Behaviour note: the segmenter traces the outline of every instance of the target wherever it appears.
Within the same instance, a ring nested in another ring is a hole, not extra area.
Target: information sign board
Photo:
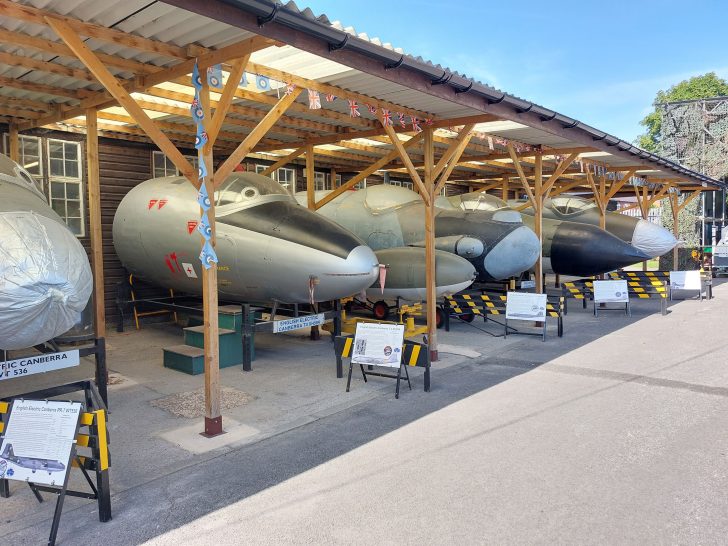
[[[63,486],[69,467],[71,452],[75,441],[81,409],[81,402],[18,400],[14,400],[5,432],[0,445],[0,478],[22,481],[26,481],[53,486]]]
[[[322,312],[321,314],[309,315],[283,320],[275,321],[273,323],[273,332],[276,333],[291,331],[307,327],[322,325],[325,321],[325,316]]]
[[[594,290],[594,301],[597,303],[606,303],[610,302],[615,303],[627,303],[629,300],[628,286],[626,280],[596,280],[593,282]]]
[[[400,367],[404,334],[404,325],[373,323],[357,323],[351,364],[360,364],[382,366],[396,368]]]
[[[79,349],[70,351],[42,354],[34,355],[12,360],[9,360],[0,362],[0,380],[10,379],[20,377],[66,368],[78,366],[80,364]]]
[[[690,271],[670,271],[670,285],[671,289],[686,290],[702,290],[702,284],[700,275],[700,271],[696,270]]]
[[[521,281],[521,288],[524,289],[531,288],[535,288],[536,286],[536,281],[534,280],[523,280],[525,281]]]
[[[523,292],[508,292],[506,303],[506,319],[545,321],[546,316],[547,294],[538,294]]]

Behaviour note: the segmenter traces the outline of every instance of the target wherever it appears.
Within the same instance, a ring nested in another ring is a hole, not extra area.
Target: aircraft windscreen
[[[562,198],[551,199],[551,207],[562,214],[567,215],[574,214],[596,207],[596,204],[588,202],[579,198],[566,197]]]
[[[257,174],[256,173],[234,173],[226,179],[222,186],[215,193],[216,206],[220,207],[236,205],[241,206],[251,205],[257,202],[273,199],[294,200],[287,190],[270,178]]]
[[[449,199],[457,199],[461,201],[459,207],[463,210],[477,210],[496,211],[501,209],[508,208],[508,206],[506,202],[494,196],[477,192],[470,193],[452,197]]]
[[[7,156],[0,154],[0,174],[6,181],[15,183],[24,187],[27,187],[37,192],[41,197],[43,196],[42,185],[31,176],[28,172],[13,161]]]

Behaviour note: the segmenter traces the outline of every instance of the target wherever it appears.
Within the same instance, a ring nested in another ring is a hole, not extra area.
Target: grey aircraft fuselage
[[[306,303],[310,301],[310,285],[314,291],[313,298],[316,302],[333,300],[359,293],[373,284],[378,276],[377,256],[359,238],[332,222],[300,206],[283,187],[271,179],[254,173],[236,172],[226,179],[215,193],[216,213],[216,251],[218,258],[218,287],[221,298],[235,301],[262,302]],[[200,214],[196,190],[183,176],[151,179],[138,185],[126,195],[117,209],[113,226],[114,246],[124,266],[134,275],[159,285],[190,293],[201,294],[202,266],[200,262],[201,236],[196,229]]]
[[[92,294],[92,274],[87,254],[77,237],[71,232],[61,217],[53,210],[29,173],[6,156],[0,155],[0,268],[0,349],[21,349],[40,344],[66,332],[77,323]]]
[[[14,453],[12,444],[7,443],[0,457],[20,467],[28,469],[34,473],[37,471],[45,471],[49,473],[62,471],[65,469],[65,465],[59,461],[40,458],[16,456]]]
[[[447,251],[467,259],[475,268],[479,280],[504,279],[518,274],[530,268],[536,261],[538,254],[538,240],[532,230],[524,225],[519,215],[509,211],[497,214],[490,212],[469,213],[457,210],[438,210],[435,215],[436,249]],[[410,246],[423,248],[425,239],[425,207],[419,195],[409,189],[388,185],[378,185],[355,191],[345,192],[316,211],[356,234],[375,251]],[[316,198],[320,199],[329,193],[324,191],[316,193]],[[300,193],[295,196],[301,202],[305,202],[305,194]]]
[[[605,217],[605,230],[640,250],[651,257],[659,257],[674,248],[678,241],[670,231],[652,222],[616,212],[607,211]],[[601,219],[599,209],[595,203],[577,197],[565,196],[546,200],[543,209],[543,217],[548,219],[581,223],[601,227]],[[529,207],[522,210],[523,215],[533,216],[533,209]],[[510,201],[509,206],[514,207],[524,204],[524,202]]]
[[[545,272],[577,276],[592,276],[615,270],[648,259],[648,255],[617,237],[597,227],[587,224],[542,218],[542,265]],[[513,211],[506,202],[494,196],[477,192],[437,199],[436,205],[440,207],[464,211]],[[534,228],[534,217],[524,214],[523,221],[529,227]]]

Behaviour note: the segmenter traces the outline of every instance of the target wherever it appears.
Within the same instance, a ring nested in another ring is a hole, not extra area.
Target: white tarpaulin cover
[[[17,349],[29,347],[51,339],[69,330],[78,322],[92,292],[92,276],[86,252],[75,236],[63,225],[52,219],[30,212],[1,212],[0,217],[0,315],[2,319],[0,326],[0,349]]]

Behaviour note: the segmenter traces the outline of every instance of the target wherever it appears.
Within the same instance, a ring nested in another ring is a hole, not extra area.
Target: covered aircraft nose
[[[53,219],[28,212],[9,212],[0,214],[0,306],[3,310],[4,321],[0,330],[0,349],[21,349],[45,342],[69,330],[78,320],[89,299],[92,289],[92,275],[86,254],[78,239],[67,229]]]
[[[521,226],[512,231],[502,239],[489,251],[484,260],[485,271],[494,279],[498,280],[517,275],[533,266],[537,260],[540,249],[540,243],[535,233],[526,226]]]
[[[562,222],[555,231],[551,244],[550,256],[551,266],[554,272],[565,275],[588,276],[604,273],[646,260],[651,257],[647,254],[607,232],[591,225],[568,222]]]
[[[635,228],[632,238],[632,245],[651,257],[656,257],[664,254],[674,248],[678,241],[670,231],[654,223],[640,219]]]

